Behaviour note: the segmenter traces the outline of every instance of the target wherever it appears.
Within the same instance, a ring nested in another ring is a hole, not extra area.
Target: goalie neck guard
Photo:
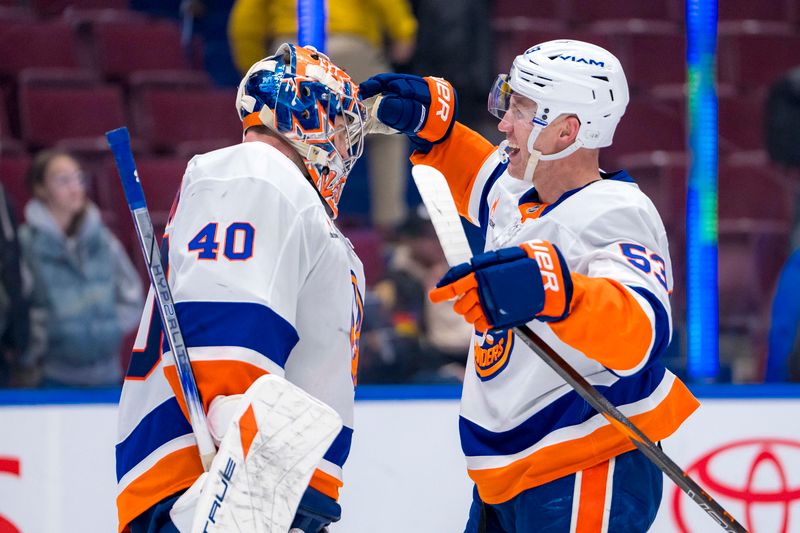
[[[315,186],[326,203],[332,218],[338,215],[338,205],[348,174],[363,151],[365,108],[358,93],[358,87],[346,73],[331,62],[329,58],[311,47],[300,47],[290,44],[282,44],[275,54],[254,64],[243,78],[238,89],[236,105],[244,129],[254,126],[262,125],[283,136],[299,154]]]

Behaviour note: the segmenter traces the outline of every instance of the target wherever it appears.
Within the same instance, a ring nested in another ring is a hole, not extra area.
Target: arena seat
[[[754,33],[747,33],[752,30],[743,26],[742,31],[719,36],[719,81],[735,84],[742,90],[753,90],[767,86],[781,77],[790,69],[800,64],[800,35],[793,31],[789,33],[774,33],[765,28]]]
[[[645,23],[642,27],[628,33],[616,32],[616,39],[624,43],[625,55],[624,67],[627,79],[631,89],[652,89],[657,86],[671,85],[676,86],[683,86],[686,82],[686,68],[685,64],[686,50],[685,35],[676,27],[674,32],[670,31],[663,27],[648,29],[649,25]]]
[[[126,22],[113,21],[109,22],[97,22],[92,25],[92,39],[96,52],[97,65],[101,73],[109,79],[125,79],[134,72],[146,70],[187,70],[192,67],[181,46],[179,27],[174,22],[153,20],[144,22],[140,21]]]
[[[212,89],[212,84],[211,79],[205,71],[189,70],[162,70],[148,70],[131,73],[127,80],[132,99],[136,100],[139,93],[149,89],[190,90],[194,91],[197,90]]]
[[[6,87],[0,85],[0,146],[5,145],[7,141],[11,140],[15,137],[11,121],[12,118],[8,104],[10,96]]]
[[[197,90],[174,90],[158,88],[147,88],[140,93],[138,107],[140,112],[134,115],[136,128],[140,136],[149,142],[155,150],[166,151],[172,150],[177,143],[199,141],[222,141],[217,147],[241,142],[241,124],[236,115],[234,107],[235,92],[229,89]]]
[[[19,91],[20,116],[23,140],[33,149],[52,145],[67,139],[101,139],[105,132],[125,124],[125,117],[122,93],[118,86],[100,84],[87,86],[62,86],[58,84],[21,83]]]
[[[18,5],[15,3],[8,3],[0,2],[0,21],[7,22],[31,22],[35,20],[35,14],[27,7]]]
[[[555,19],[540,19],[525,17],[507,17],[503,18],[495,18],[492,23],[494,44],[494,57],[497,72],[508,72],[515,57],[534,44],[561,37],[567,33],[567,26],[565,22]]]
[[[530,17],[546,19],[556,19],[569,20],[569,3],[562,0],[537,0],[534,8],[528,3],[515,0],[497,0],[493,5],[493,17]]]
[[[59,21],[38,22],[0,21],[0,74],[9,77],[14,77],[24,69],[34,67],[49,67],[72,68],[77,69],[81,67],[79,59],[77,43],[71,27],[66,23]]]
[[[764,124],[765,98],[762,92],[749,95],[720,95],[718,99],[718,124],[720,140],[720,148],[732,152],[743,150],[759,150],[764,148]]]
[[[720,325],[721,329],[746,329],[762,303],[759,299],[766,299],[757,286],[758,275],[756,269],[756,261],[753,256],[752,244],[749,236],[743,233],[723,232],[719,237],[718,260],[718,274]]]
[[[780,228],[783,224],[787,231],[793,214],[792,207],[793,198],[786,186],[781,181],[780,176],[774,168],[762,165],[752,165],[722,161],[719,166],[718,190],[719,194],[719,217],[721,226],[726,220],[746,220],[753,221],[754,229],[758,230],[758,223],[763,228],[770,227],[769,223],[776,224]]]
[[[61,15],[67,8],[88,9],[127,9],[129,4],[128,0],[29,0],[29,4],[40,17],[51,17]]]
[[[25,182],[25,177],[31,160],[30,156],[23,152],[17,153],[8,153],[0,152],[0,181],[9,197],[14,208],[18,221],[22,220],[23,210],[26,203],[30,199],[31,195]]]
[[[621,165],[621,157],[655,152],[665,152],[667,156],[685,151],[685,134],[684,117],[681,108],[674,103],[640,99],[631,100],[614,134],[612,146],[601,150],[601,165],[611,171]]]
[[[755,2],[752,0],[725,0],[719,3],[718,10],[718,15],[720,20],[764,20],[784,22],[791,18],[793,0],[771,0],[767,2]]]
[[[571,0],[571,19],[574,23],[581,24],[592,23],[601,20],[641,19],[658,20],[675,20],[680,13],[676,13],[675,3],[670,0],[651,0],[647,1],[633,0],[617,0],[613,2],[599,2],[595,0]]]
[[[687,158],[682,154],[678,155],[650,158],[635,158],[629,163],[623,159],[623,167],[636,182],[640,188],[652,201],[659,213],[669,235],[674,230],[685,227],[687,172]]]
[[[719,253],[721,325],[749,329],[759,321],[760,314],[776,281],[779,271],[787,256],[792,213],[792,197],[775,168],[762,164],[723,161],[719,168]]]
[[[154,223],[165,223],[179,189],[187,163],[186,159],[178,157],[139,157],[136,162],[138,174],[140,178]]]

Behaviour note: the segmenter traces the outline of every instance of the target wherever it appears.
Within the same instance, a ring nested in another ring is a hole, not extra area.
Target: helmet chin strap
[[[539,135],[545,127],[534,122],[534,126],[528,138],[527,144],[527,148],[530,155],[526,165],[523,180],[532,183],[534,171],[540,160],[545,161],[555,160],[565,158],[573,153],[583,146],[583,142],[577,138],[571,145],[556,153],[544,155],[533,147],[534,144]]]

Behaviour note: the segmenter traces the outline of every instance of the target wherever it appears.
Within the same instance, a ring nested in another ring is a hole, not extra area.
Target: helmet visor
[[[533,122],[536,116],[537,105],[535,101],[521,94],[514,91],[509,83],[509,75],[502,74],[497,77],[489,94],[487,105],[488,111],[494,116],[501,120],[523,120]]]
[[[489,113],[501,120],[503,119],[510,106],[511,101],[511,97],[514,93],[508,82],[508,75],[504,74],[500,74],[496,79],[489,94],[488,99],[487,106]]]

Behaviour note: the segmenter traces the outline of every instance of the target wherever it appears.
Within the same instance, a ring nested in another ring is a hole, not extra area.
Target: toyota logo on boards
[[[750,533],[800,533],[800,441],[775,438],[756,438],[734,441],[713,449],[690,465],[686,471],[730,512],[740,520]],[[675,487],[672,496],[672,510],[673,518],[681,533],[700,533],[709,529],[705,526],[708,517]]]

